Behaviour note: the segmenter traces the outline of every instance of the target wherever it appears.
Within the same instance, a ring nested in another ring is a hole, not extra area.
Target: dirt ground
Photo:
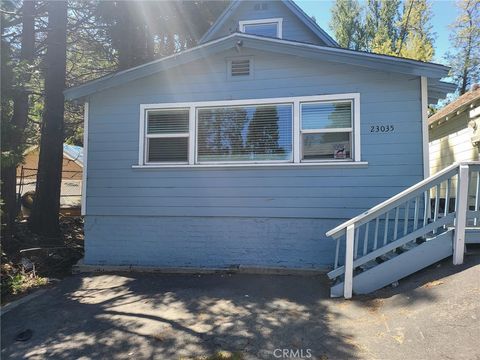
[[[121,274],[86,274],[69,277],[30,301],[11,310],[2,316],[2,359],[194,359],[221,350],[241,353],[245,359],[412,359],[480,359],[480,254],[468,256],[464,265],[453,267],[450,259],[403,280],[397,288],[387,288],[367,297],[357,297],[350,301],[329,298],[329,285],[325,277],[234,275],[197,275]],[[27,329],[34,331],[30,340],[23,342],[15,341],[15,335]]]

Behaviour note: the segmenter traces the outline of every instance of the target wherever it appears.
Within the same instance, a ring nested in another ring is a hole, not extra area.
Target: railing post
[[[345,256],[344,289],[344,298],[349,300],[352,296],[353,280],[353,270],[354,252],[355,230],[355,224],[352,224],[347,227],[346,234],[346,247]]]
[[[469,171],[468,165],[461,165],[459,167],[457,188],[457,202],[456,217],[454,238],[453,251],[453,265],[459,265],[463,263],[465,244],[465,230],[467,218],[468,203]]]

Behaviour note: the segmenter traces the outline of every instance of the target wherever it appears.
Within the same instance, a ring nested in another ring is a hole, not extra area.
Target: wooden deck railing
[[[480,179],[479,175],[480,167],[480,162],[470,162],[451,165],[438,173],[418,183],[358,216],[327,232],[327,236],[336,238],[336,247],[333,271],[328,274],[331,279],[343,276],[345,298],[351,298],[352,292],[354,271],[363,266],[375,266],[373,260],[384,257],[388,261],[388,253],[395,251],[400,248],[402,252],[408,251],[408,244],[440,233],[451,227],[455,227],[453,264],[459,264],[463,262],[465,231],[465,226],[480,226]]]

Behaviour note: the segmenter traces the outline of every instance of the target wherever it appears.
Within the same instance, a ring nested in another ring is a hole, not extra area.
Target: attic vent
[[[230,76],[232,77],[236,77],[249,76],[250,74],[250,59],[248,58],[244,58],[240,59],[234,59],[230,60]]]

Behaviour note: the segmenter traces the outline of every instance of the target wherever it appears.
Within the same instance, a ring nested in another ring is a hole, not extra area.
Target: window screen
[[[333,102],[301,103],[301,124],[302,160],[326,160],[331,159],[333,160],[352,159],[352,101]]]
[[[189,113],[188,109],[174,109],[170,110],[153,110],[147,112],[146,137],[146,156],[147,162],[176,163],[188,163]]]
[[[269,105],[198,108],[197,121],[197,162],[227,162],[288,161],[292,161],[292,104],[275,105]]]
[[[267,22],[261,23],[243,24],[243,32],[248,34],[264,36],[269,37],[279,37],[279,26],[280,26],[278,22]]]

